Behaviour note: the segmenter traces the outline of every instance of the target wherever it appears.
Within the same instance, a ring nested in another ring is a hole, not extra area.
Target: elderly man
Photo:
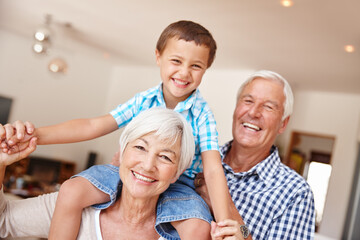
[[[293,100],[292,90],[286,80],[278,74],[270,71],[258,71],[249,77],[247,81],[243,83],[238,92],[236,107],[233,114],[233,123],[232,128],[233,140],[225,144],[220,150],[223,162],[223,166],[232,200],[229,204],[232,208],[232,219],[237,219],[236,227],[238,233],[236,235],[238,239],[313,239],[315,226],[315,215],[313,194],[307,182],[299,175],[281,162],[277,148],[273,145],[277,135],[283,133],[287,125],[292,112]],[[195,185],[200,185],[197,191],[204,199],[208,200],[207,192],[203,180],[200,175],[195,181]],[[230,229],[218,227],[218,231],[228,231],[228,235],[234,235]]]

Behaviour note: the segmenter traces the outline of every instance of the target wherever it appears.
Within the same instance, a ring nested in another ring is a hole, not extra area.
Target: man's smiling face
[[[272,144],[274,143],[276,136],[284,131],[288,122],[288,118],[283,121],[282,120],[285,98],[282,84],[277,82],[268,80],[261,78],[256,78],[245,87],[239,97],[233,116],[233,133],[234,141],[243,147],[252,148],[265,149],[269,150]]]

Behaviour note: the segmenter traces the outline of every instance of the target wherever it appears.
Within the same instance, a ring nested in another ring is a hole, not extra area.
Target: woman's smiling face
[[[180,158],[181,144],[180,137],[175,142],[170,140],[171,141],[162,140],[153,133],[149,133],[138,138],[128,143],[121,157],[120,172],[120,176],[123,183],[123,187],[134,197],[139,198],[146,198],[157,197],[169,187],[169,185],[177,180],[176,175]]]

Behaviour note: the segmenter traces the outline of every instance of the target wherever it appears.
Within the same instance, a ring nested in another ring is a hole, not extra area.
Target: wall
[[[294,112],[287,129],[279,141],[286,147],[290,140],[290,134],[292,130],[311,132],[316,134],[333,135],[336,137],[333,154],[332,163],[333,168],[330,180],[323,218],[319,233],[323,235],[337,239],[341,239],[351,189],[355,163],[356,163],[357,145],[357,135],[359,126],[360,114],[360,96],[358,95],[309,91],[297,91],[295,94],[295,101]]]
[[[235,106],[236,92],[240,85],[252,71],[248,70],[215,70],[209,69],[206,73],[200,86],[201,93],[208,102],[213,111],[218,125],[219,138],[220,144],[232,139],[231,129],[232,119],[232,114]],[[119,104],[124,102],[132,97],[138,92],[145,90],[160,83],[160,73],[154,62],[154,67],[142,67],[138,66],[119,67],[115,67],[112,73],[106,105],[106,113],[113,109]],[[113,133],[107,136],[104,136],[99,144],[103,157],[104,163],[109,162],[118,146],[118,140],[121,130]]]
[[[112,68],[112,64],[108,63],[102,59],[98,59],[90,52],[86,55],[82,54],[71,48],[59,51],[55,48],[49,56],[37,56],[31,51],[32,37],[26,37],[0,30],[0,37],[1,41],[0,48],[0,94],[14,99],[13,104],[10,114],[10,122],[17,120],[28,120],[32,122],[37,126],[43,126],[57,123],[75,118],[97,116],[104,113],[104,109],[110,76]],[[94,150],[96,141],[85,143],[69,144],[54,146],[39,146],[37,150],[34,154],[62,159],[77,162],[78,170],[82,170],[87,160],[87,155],[89,151]],[[51,57],[58,56],[58,52],[64,54],[69,66],[69,72],[65,75],[61,75],[52,73],[47,70],[47,65]]]

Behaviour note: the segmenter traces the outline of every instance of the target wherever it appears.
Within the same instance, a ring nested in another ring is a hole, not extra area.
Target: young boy
[[[197,89],[207,68],[211,67],[216,51],[216,43],[210,32],[199,24],[189,21],[179,21],[169,25],[162,33],[158,40],[155,53],[157,64],[160,68],[162,83],[157,86],[136,95],[126,103],[120,105],[108,114],[100,117],[89,119],[78,119],[55,125],[36,129],[34,134],[38,139],[38,144],[51,144],[77,142],[96,138],[109,133],[125,125],[134,117],[142,111],[154,107],[166,107],[181,113],[192,126],[196,147],[196,153],[191,167],[184,172],[177,182],[170,186],[159,200],[157,211],[156,229],[162,237],[176,239],[210,239],[210,223],[212,218],[206,203],[195,193],[193,180],[198,172],[204,172],[216,221],[220,221],[228,218],[229,214],[227,203],[230,197],[218,150],[217,134],[214,117],[208,105]],[[80,225],[82,209],[91,205],[98,204],[94,207],[104,208],[112,204],[116,198],[118,187],[121,183],[116,167],[112,165],[97,165],[82,172],[66,182],[61,186],[50,230],[50,239],[75,239]],[[139,180],[152,182],[148,179],[134,175]]]

